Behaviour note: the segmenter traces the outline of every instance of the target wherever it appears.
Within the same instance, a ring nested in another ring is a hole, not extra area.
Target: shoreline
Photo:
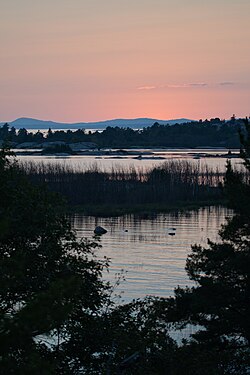
[[[200,201],[195,202],[183,201],[178,201],[172,204],[151,204],[135,205],[131,206],[127,205],[112,205],[114,206],[106,205],[76,205],[66,206],[66,214],[83,214],[84,216],[105,217],[117,217],[127,215],[139,215],[145,218],[152,218],[155,214],[173,212],[182,212],[186,211],[197,210],[203,207],[214,206],[226,206],[226,199],[218,199],[220,200]]]

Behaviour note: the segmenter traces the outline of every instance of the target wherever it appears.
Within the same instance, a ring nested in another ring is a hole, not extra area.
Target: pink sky
[[[234,113],[239,117],[249,115],[250,111],[250,30],[249,26],[250,0],[154,0],[46,0],[42,2],[27,0],[10,0],[1,5],[0,22],[0,87],[0,121],[10,121],[23,116],[67,122],[104,120],[114,118],[150,117],[164,119],[185,117],[194,119],[215,117],[228,118]]]

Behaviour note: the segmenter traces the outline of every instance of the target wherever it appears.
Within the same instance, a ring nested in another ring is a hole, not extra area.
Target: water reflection
[[[72,222],[79,237],[92,237],[95,226],[100,225],[109,231],[101,239],[102,248],[98,252],[98,257],[108,256],[111,260],[110,272],[104,276],[109,280],[114,281],[115,275],[123,268],[126,272],[126,281],[119,286],[117,292],[123,291],[123,300],[127,302],[134,298],[144,297],[146,295],[168,296],[173,294],[174,287],[179,286],[192,285],[185,273],[185,263],[187,255],[191,250],[191,245],[197,243],[205,246],[208,238],[214,241],[219,241],[218,230],[228,217],[232,216],[232,211],[223,207],[206,207],[196,211],[180,212],[143,217],[139,215],[130,215],[112,218],[100,218],[88,217],[77,214],[72,217]],[[170,235],[174,229],[175,235]]]
[[[184,149],[177,152],[172,152],[175,150],[161,150],[160,153],[155,150],[150,150],[154,152],[155,156],[138,159],[133,155],[116,158],[109,156],[98,157],[89,155],[58,156],[26,155],[18,155],[18,158],[23,162],[27,162],[31,161],[35,163],[55,164],[59,164],[71,167],[76,171],[80,171],[86,169],[96,166],[103,170],[109,171],[114,168],[135,168],[139,170],[147,170],[153,167],[162,165],[166,160],[185,160],[201,167],[218,168],[219,171],[225,171],[226,157],[219,157],[214,155],[225,154],[227,150],[199,149],[194,150]],[[203,157],[200,159],[194,159],[194,155],[201,152],[206,153],[210,157]],[[242,160],[234,157],[231,161],[233,165],[241,166]],[[143,152],[148,150],[137,149],[136,152]],[[160,155],[162,159],[157,158]]]

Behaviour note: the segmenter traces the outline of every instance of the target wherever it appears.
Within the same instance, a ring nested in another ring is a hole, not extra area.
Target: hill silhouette
[[[58,122],[36,119],[26,117],[22,117],[8,123],[9,125],[14,127],[17,129],[23,128],[28,129],[80,129],[84,128],[91,129],[104,129],[109,126],[112,127],[128,127],[133,129],[137,129],[149,126],[152,126],[156,121],[161,125],[172,125],[177,123],[179,124],[188,122],[193,121],[188,119],[183,118],[179,119],[163,120],[148,118],[122,119],[114,119],[102,121],[92,122],[84,122],[70,123]],[[4,125],[3,121],[0,125]]]

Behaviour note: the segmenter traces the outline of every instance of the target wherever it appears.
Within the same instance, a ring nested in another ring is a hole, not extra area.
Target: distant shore
[[[92,156],[98,158],[106,157],[113,158],[120,158],[133,157],[139,159],[166,159],[166,152],[173,150],[177,155],[179,150],[179,152],[183,152],[186,148],[173,148],[172,150],[169,148],[165,148],[159,149],[159,147],[155,148],[149,148],[145,149],[141,148],[136,149],[135,147],[131,148],[121,149],[106,149],[76,149],[69,152],[61,151],[63,152],[58,152],[58,150],[53,150],[38,148],[12,148],[16,155],[21,156],[63,156],[65,157],[74,155],[79,156]],[[232,150],[220,150],[216,148],[206,147],[202,148],[202,152],[197,152],[194,148],[192,153],[188,148],[187,156],[194,159],[209,158],[239,158],[240,155],[238,149]],[[219,151],[212,154],[207,151]]]

